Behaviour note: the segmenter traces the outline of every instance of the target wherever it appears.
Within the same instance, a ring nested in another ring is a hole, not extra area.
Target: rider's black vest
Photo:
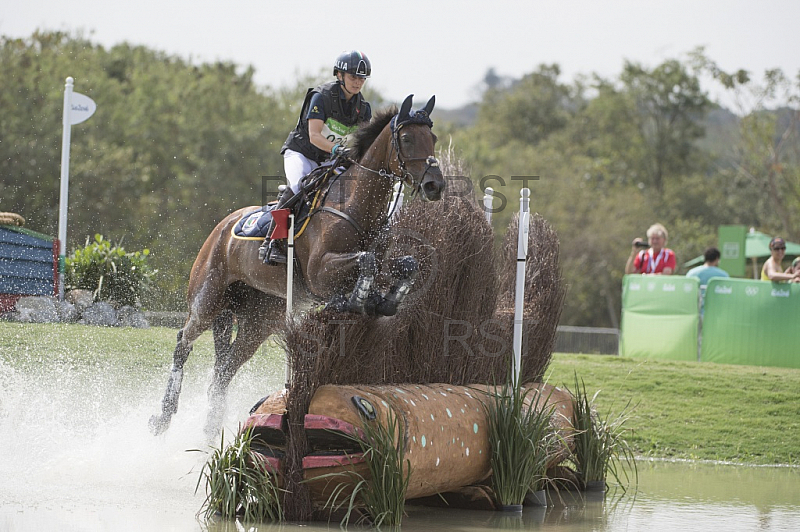
[[[346,101],[342,96],[338,81],[333,81],[308,90],[303,104],[298,122],[294,130],[289,135],[281,150],[283,154],[287,148],[300,153],[319,164],[325,160],[331,155],[315,146],[309,141],[308,122],[307,116],[310,102],[314,94],[318,93],[322,96],[323,104],[323,111],[326,118],[332,118],[347,126],[352,126],[369,115],[369,104],[363,98],[361,93],[356,94],[355,100],[350,107],[351,111],[348,116],[344,111],[344,105]]]

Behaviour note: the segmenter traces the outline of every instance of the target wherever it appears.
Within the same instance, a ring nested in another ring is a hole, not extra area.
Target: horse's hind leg
[[[242,365],[250,359],[265,340],[284,323],[282,300],[262,293],[251,288],[243,303],[237,304],[236,315],[238,328],[235,340],[231,343],[231,323],[224,323],[219,318],[215,320],[213,329],[216,353],[212,382],[208,390],[209,412],[205,428],[205,433],[209,439],[216,435],[221,426],[224,415],[228,386]]]
[[[221,353],[225,351],[230,350],[232,341],[234,317],[233,311],[229,309],[224,309],[214,320],[212,326],[215,353]]]
[[[193,342],[208,328],[208,323],[197,317],[193,312],[190,316],[183,328],[177,333],[177,342],[173,357],[173,362],[165,394],[162,400],[162,411],[160,415],[155,415],[150,418],[149,423],[151,432],[156,435],[163,433],[170,426],[171,418],[177,411],[183,376],[183,367],[192,349]]]

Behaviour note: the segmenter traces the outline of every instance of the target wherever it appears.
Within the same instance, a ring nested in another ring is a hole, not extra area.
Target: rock
[[[150,326],[143,313],[131,306],[124,306],[118,310],[118,325],[124,327],[147,328]]]
[[[116,326],[118,322],[117,312],[112,305],[106,302],[97,302],[90,306],[82,314],[82,319],[78,322],[86,325],[109,326]]]
[[[66,323],[73,323],[77,322],[80,317],[80,315],[75,305],[66,301],[56,301],[56,310],[59,317],[59,321]]]
[[[80,314],[94,303],[94,298],[92,290],[80,289],[69,290],[65,295],[65,300],[75,306],[78,313]]]
[[[49,296],[30,296],[20,298],[15,305],[16,315],[16,321],[24,323],[55,323],[60,321],[56,306],[56,298]]]

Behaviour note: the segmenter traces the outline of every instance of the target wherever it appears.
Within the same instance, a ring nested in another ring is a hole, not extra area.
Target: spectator
[[[699,279],[700,285],[701,314],[703,310],[704,297],[709,280],[715,277],[729,277],[729,274],[724,270],[718,267],[719,262],[721,255],[720,251],[714,247],[710,247],[704,251],[704,264],[696,267],[688,271],[686,277],[695,277]]]
[[[762,268],[761,277],[761,281],[786,282],[792,281],[795,276],[794,274],[784,272],[783,268],[781,263],[785,255],[786,245],[784,238],[777,236],[772,238],[769,244],[769,248],[771,252],[771,256],[767,259]]]
[[[674,273],[676,266],[676,258],[673,251],[665,247],[668,236],[667,231],[663,225],[656,223],[647,230],[648,244],[638,237],[632,241],[632,250],[625,267],[625,273],[657,274],[670,275]]]
[[[792,282],[800,283],[800,255],[793,260],[793,261],[790,267],[786,269],[785,273],[793,275]]]
[[[800,256],[796,257],[795,257],[790,266],[786,269],[784,273],[793,274],[798,272],[798,265],[800,265]]]

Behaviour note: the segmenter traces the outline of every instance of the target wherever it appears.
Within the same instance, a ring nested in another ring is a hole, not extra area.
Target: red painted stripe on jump
[[[360,454],[340,455],[336,456],[328,455],[310,455],[303,458],[302,465],[303,469],[307,469],[328,468],[354,465],[365,462],[364,456]]]
[[[306,414],[304,420],[304,426],[306,430],[325,430],[344,433],[351,435],[356,435],[363,438],[363,431],[351,424],[345,421],[327,416],[319,415]]]
[[[266,456],[262,454],[257,452],[253,452],[253,456],[258,460],[265,464],[271,472],[276,473],[280,472],[280,459],[276,457],[270,456]]]
[[[242,428],[255,427],[260,427],[279,431],[283,431],[284,423],[283,423],[285,415],[281,414],[252,414],[244,423]]]

